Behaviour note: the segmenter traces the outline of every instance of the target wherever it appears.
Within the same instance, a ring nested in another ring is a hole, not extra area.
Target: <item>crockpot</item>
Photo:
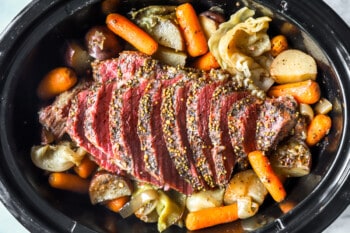
[[[97,0],[55,0],[45,1],[33,0],[18,16],[0,37],[0,89],[1,93],[0,128],[1,133],[0,176],[0,199],[12,214],[31,232],[156,232],[156,225],[143,223],[135,218],[122,219],[118,214],[114,214],[101,206],[90,205],[89,197],[51,189],[43,172],[32,164],[30,157],[30,148],[34,145],[40,143],[40,129],[37,112],[41,103],[35,93],[39,80],[49,70],[62,63],[61,49],[66,38],[81,37],[91,25],[103,24],[105,16],[99,12],[101,2]],[[312,149],[313,157],[312,173],[304,177],[290,180],[286,185],[288,195],[286,201],[295,205],[290,211],[283,213],[277,203],[268,200],[260,209],[259,213],[250,219],[222,225],[201,231],[202,232],[228,232],[247,231],[270,232],[320,232],[326,227],[346,208],[350,201],[350,141],[350,131],[347,130],[349,122],[350,78],[350,29],[323,1],[275,0],[238,1],[210,0],[191,0],[197,9],[206,9],[214,4],[224,8],[227,17],[244,5],[256,10],[258,15],[264,14],[274,18],[269,30],[277,32],[281,31],[288,36],[292,47],[301,49],[311,54],[317,61],[319,73],[318,81],[321,85],[322,95],[332,102],[334,110],[330,113],[333,123],[330,133],[319,145]],[[121,11],[126,12],[132,8],[138,8],[152,4],[177,4],[185,1],[123,0]],[[170,227],[166,232],[186,232],[186,228]]]

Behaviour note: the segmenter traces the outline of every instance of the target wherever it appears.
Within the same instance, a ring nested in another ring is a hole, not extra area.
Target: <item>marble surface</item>
[[[31,1],[28,0],[0,0],[0,31],[3,31],[4,29],[10,22],[20,11],[22,9]],[[28,231],[8,212],[2,203],[0,203],[0,233],[28,233]],[[347,226],[350,220],[350,205],[339,217],[336,221],[331,224],[323,233],[341,233],[346,232],[349,230]],[[350,0],[325,0],[325,2],[331,6],[347,23],[350,26],[350,16],[349,12],[350,6]]]

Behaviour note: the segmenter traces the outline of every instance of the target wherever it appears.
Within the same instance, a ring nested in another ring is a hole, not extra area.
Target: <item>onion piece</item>
[[[81,161],[84,157],[87,152],[81,148],[75,150],[71,144],[71,143],[65,141],[57,145],[53,145],[33,146],[31,150],[31,158],[34,164],[38,167],[44,170],[52,172],[60,172],[65,171],[76,165],[79,165]]]
[[[252,198],[248,196],[244,197],[241,197],[237,199],[238,215],[239,218],[241,219],[245,219],[255,215],[257,212],[259,208],[259,204],[258,204],[253,201],[252,202]]]
[[[159,196],[157,191],[153,189],[147,189],[134,196],[131,200],[122,207],[119,212],[122,217],[125,218],[129,217],[141,208],[144,207],[145,209],[144,211],[148,213],[152,212],[155,207],[156,207],[157,201]]]
[[[314,108],[314,111],[318,114],[328,114],[332,109],[332,103],[328,100],[325,98],[321,98],[317,103]]]
[[[211,190],[201,191],[193,194],[189,196],[186,200],[186,206],[189,211],[192,212],[198,211],[202,209],[221,206],[223,205],[223,201],[224,189],[217,189],[215,190]]]
[[[309,119],[307,120],[310,121],[314,118],[314,112],[312,108],[309,104],[300,103],[299,109],[301,114],[304,116],[305,116]]]

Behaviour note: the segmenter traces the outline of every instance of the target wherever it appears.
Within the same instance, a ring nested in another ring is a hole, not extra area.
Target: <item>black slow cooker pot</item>
[[[114,214],[100,206],[92,206],[88,197],[52,189],[48,185],[46,175],[32,164],[30,157],[30,146],[40,143],[40,133],[37,114],[40,103],[34,92],[41,77],[50,69],[61,64],[61,48],[66,38],[80,37],[91,25],[104,23],[104,16],[100,14],[100,0],[56,0],[44,1],[34,0],[19,14],[1,37],[0,42],[1,113],[0,118],[1,139],[0,170],[0,199],[14,216],[27,228],[32,232],[156,232],[156,225],[143,223],[134,218],[122,219],[118,214]],[[287,201],[296,205],[288,213],[282,213],[277,203],[267,201],[256,216],[248,220],[226,224],[201,231],[202,232],[238,232],[255,230],[259,232],[319,232],[329,225],[346,207],[350,201],[350,180],[348,179],[350,171],[350,133],[348,129],[350,86],[350,29],[323,1],[275,0],[240,1],[208,0],[194,0],[190,2],[199,9],[205,9],[213,5],[222,6],[228,16],[244,5],[257,10],[257,14],[270,15],[273,19],[270,31],[281,31],[288,36],[292,47],[303,49],[316,58],[319,71],[318,80],[322,87],[322,94],[333,103],[332,115],[333,125],[329,135],[317,147],[313,148],[314,159],[311,175],[291,180],[286,186],[288,192]],[[132,8],[138,8],[151,4],[178,4],[186,1],[122,0],[122,11],[127,11]],[[186,230],[176,227],[172,227],[165,232],[186,232]]]

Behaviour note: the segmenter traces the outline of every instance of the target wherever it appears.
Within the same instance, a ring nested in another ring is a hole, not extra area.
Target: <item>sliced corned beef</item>
[[[91,82],[86,81],[82,81],[73,88],[61,94],[56,97],[53,103],[40,109],[38,113],[39,119],[40,124],[54,136],[54,139],[58,140],[65,134],[66,130],[66,123],[68,115],[72,100],[74,99],[77,94],[83,90],[87,89],[91,86]]]
[[[162,89],[166,87],[169,82],[162,82],[159,80],[154,80],[149,82],[144,94],[141,98],[138,113],[138,134],[140,139],[141,147],[144,153],[145,169],[156,177],[165,186],[179,191],[188,194],[193,192],[191,184],[185,181],[182,177],[178,175],[177,171],[168,151],[164,140],[162,128],[160,127],[161,117]]]
[[[109,108],[112,95],[116,86],[116,82],[108,82],[104,84],[96,84],[92,91],[92,93],[88,95],[88,100],[87,98],[88,105],[86,110],[86,114],[84,123],[85,133],[86,138],[96,147],[102,151],[110,157],[113,155],[112,148],[109,135]]]
[[[139,139],[137,133],[138,112],[139,101],[148,84],[148,81],[143,81],[138,85],[130,86],[126,86],[123,88],[117,88],[112,97],[109,115],[110,137],[114,156],[116,156],[116,161],[121,168],[139,180],[152,183],[156,185],[162,185],[158,180],[151,176],[151,174],[146,171],[142,152]]]
[[[163,133],[166,145],[168,149],[171,158],[180,176],[182,177],[191,184],[194,190],[201,190],[207,187],[203,179],[197,170],[193,158],[192,150],[189,145],[186,128],[186,103],[188,87],[185,86],[191,82],[186,82],[178,81],[180,82],[162,89],[162,95],[161,116]]]
[[[225,84],[227,85],[220,86],[215,89],[211,102],[210,110],[209,125],[209,133],[213,146],[212,150],[211,150],[215,167],[216,173],[216,180],[217,184],[223,187],[227,184],[232,174],[233,169],[235,165],[236,159],[231,142],[229,133],[228,128],[228,120],[227,115],[233,104],[242,98],[248,95],[248,92],[238,91],[234,91],[234,88],[229,84]]]
[[[69,113],[67,123],[67,132],[70,136],[77,144],[79,146],[85,149],[89,153],[93,155],[96,163],[103,167],[108,171],[120,173],[120,171],[118,167],[112,164],[110,164],[105,154],[100,150],[95,147],[85,136],[84,127],[83,123],[85,118],[85,111],[87,107],[87,103],[88,95],[92,92],[89,90],[85,90],[80,92],[72,102]]]
[[[139,181],[149,183],[165,189],[171,188],[186,194],[219,186],[223,187],[227,184],[235,164],[238,163],[242,168],[247,168],[247,153],[253,150],[271,150],[292,131],[297,121],[297,105],[294,99],[287,97],[262,100],[241,90],[247,90],[249,83],[238,76],[229,78],[224,71],[199,72],[193,69],[184,69],[166,66],[148,56],[138,52],[122,52],[118,58],[94,63],[93,68],[95,82],[90,90],[82,89],[58,104],[60,112],[55,115],[52,107],[46,112],[42,110],[42,116],[49,115],[48,129],[56,127],[57,123],[63,122],[64,126],[60,131],[67,131],[72,140],[89,152],[101,167],[112,172],[125,172]]]
[[[126,82],[136,80],[157,78],[163,74],[162,70],[162,66],[159,61],[153,59],[149,56],[138,52],[132,51],[127,51],[120,53],[118,58],[111,59],[103,61],[97,61],[92,63],[93,77],[95,81],[103,83],[109,80],[117,80],[120,87]]]
[[[275,146],[287,136],[291,134],[293,128],[296,126],[298,117],[297,114],[297,103],[294,98],[287,96],[275,98],[267,98],[261,106],[259,110],[259,113],[257,121],[256,136],[256,149],[264,151],[268,151],[275,148]]]
[[[209,127],[208,129],[210,110],[211,98],[216,87],[224,83],[220,81],[213,81],[205,77],[202,77],[195,81],[194,80],[188,93],[188,97],[186,103],[187,106],[186,115],[187,120],[186,125],[190,146],[193,152],[194,161],[202,176],[210,188],[214,188],[217,184],[215,167],[211,151],[212,145],[209,134]]]
[[[255,142],[256,126],[259,112],[258,111],[259,107],[263,101],[254,96],[250,95],[234,103],[229,111],[228,116],[228,122],[229,132],[231,140],[232,146],[237,157],[237,162],[240,169],[246,169],[248,166],[247,154],[252,151],[256,150]]]

